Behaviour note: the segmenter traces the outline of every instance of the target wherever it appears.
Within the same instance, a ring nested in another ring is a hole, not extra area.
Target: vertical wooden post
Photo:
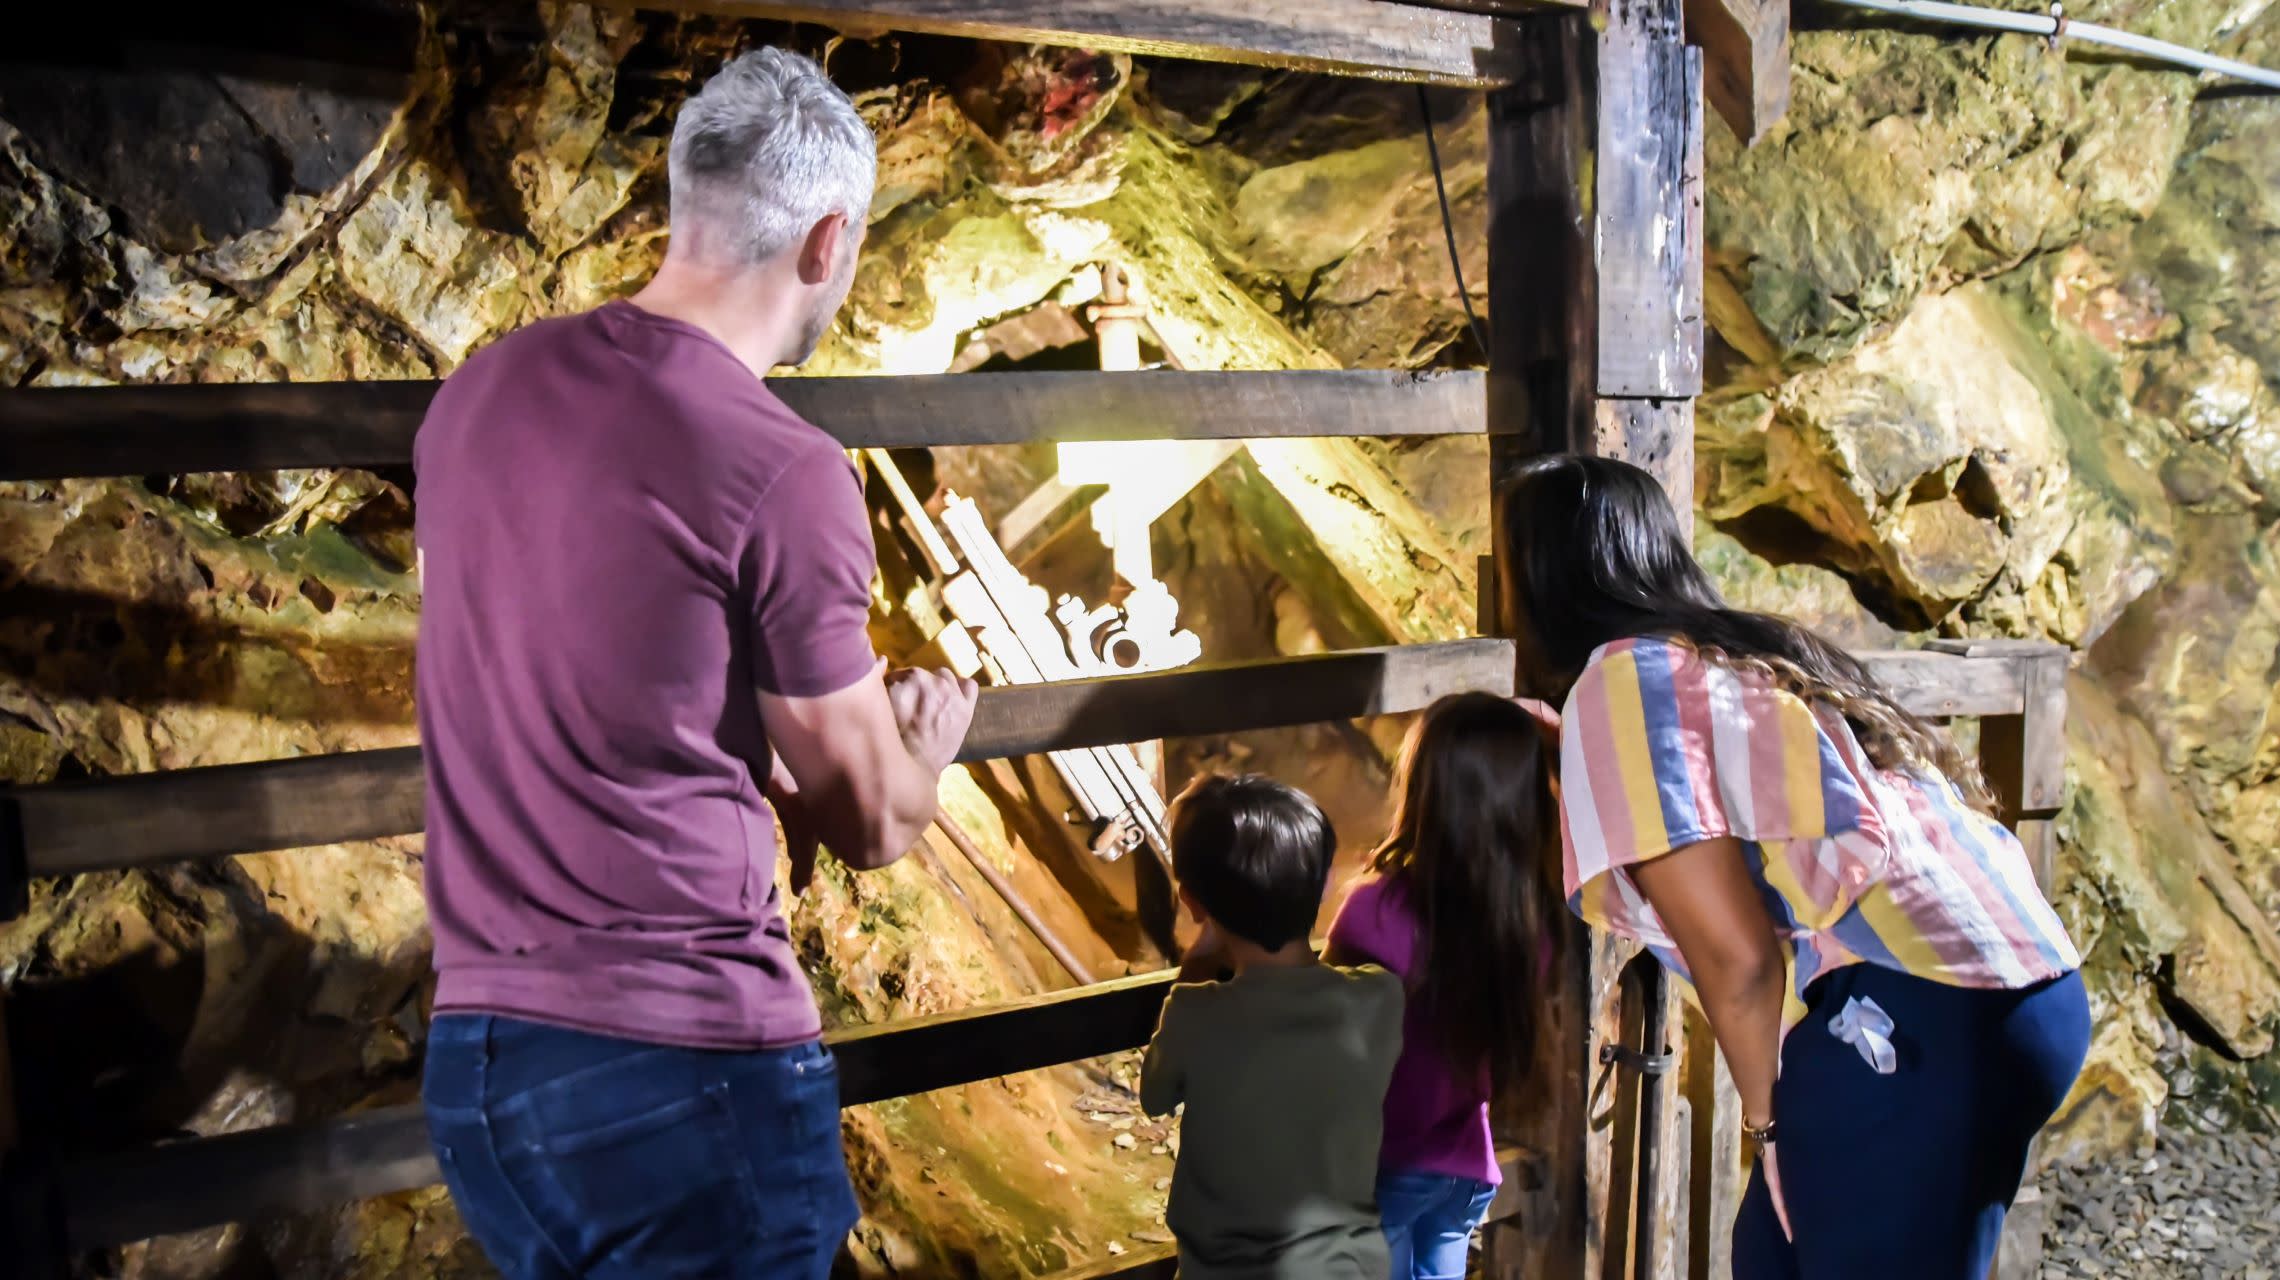
[[[2016,640],[1938,641],[1932,647],[1967,656],[2000,656],[2019,664],[2023,695],[2019,714],[1981,718],[1980,767],[2004,821],[2013,828],[2024,846],[2037,882],[2046,898],[2054,888],[2056,841],[2053,819],[2063,796],[2066,753],[2065,728],[2068,651],[2057,646]],[[2044,1208],[2038,1187],[2023,1186],[2004,1227],[2000,1250],[1990,1280],[2030,1280],[2040,1273]],[[2035,1162],[2030,1155],[2029,1177]]]
[[[1524,69],[1515,85],[1490,99],[1489,409],[1492,483],[1499,486],[1528,456],[1569,450],[1623,458],[1654,472],[1689,519],[1693,508],[1692,399],[1702,387],[1701,61],[1682,41],[1680,0],[1612,0],[1603,30],[1582,14],[1543,15],[1505,24]],[[1591,1117],[1598,1046],[1620,1040],[1618,975],[1632,952],[1571,924],[1563,949],[1565,977],[1548,1013],[1555,1058],[1520,1130],[1530,1154],[1523,1213],[1488,1237],[1488,1275],[1501,1280],[1628,1274],[1639,1237],[1661,1223],[1632,1224],[1630,1189],[1614,1190],[1613,1127]],[[1666,1133],[1639,1136],[1665,1144],[1664,1169],[1679,1165],[1680,1108],[1665,1105]],[[1683,1250],[1660,1248],[1656,1275],[1681,1275]],[[1657,1216],[1671,1220],[1679,1207],[1667,1195]],[[1643,1086],[1668,1090],[1671,1081],[1658,1075]]]

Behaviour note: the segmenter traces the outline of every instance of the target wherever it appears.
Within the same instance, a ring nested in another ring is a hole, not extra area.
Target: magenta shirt
[[[620,304],[527,327],[479,352],[442,386],[415,441],[417,536],[426,563],[415,679],[428,785],[425,874],[441,1012],[487,1012],[657,1043],[735,1049],[797,1044],[820,1033],[816,1003],[792,949],[775,886],[775,832],[760,788],[770,759],[755,695],[823,696],[868,676],[874,659],[866,628],[875,558],[866,507],[848,457],[828,435],[798,419],[726,348],[699,329]]]
[[[1497,1185],[1501,1182],[1488,1116],[1490,1088],[1485,1072],[1469,1079],[1449,1062],[1417,999],[1409,999],[1403,1021],[1403,1046],[1390,1080],[1384,1107],[1380,1167],[1388,1172],[1444,1174]],[[1396,880],[1374,876],[1364,879],[1347,897],[1329,931],[1328,942],[1344,962],[1373,962],[1391,971],[1414,993],[1423,959],[1421,927],[1409,908],[1405,889]]]

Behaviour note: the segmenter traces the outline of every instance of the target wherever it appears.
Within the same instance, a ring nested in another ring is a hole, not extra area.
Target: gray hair
[[[798,244],[816,222],[837,212],[861,227],[876,184],[876,142],[848,97],[809,57],[777,48],[761,48],[730,61],[682,106],[675,124],[668,158],[671,216],[676,231],[700,233],[707,258],[747,264],[768,260]]]

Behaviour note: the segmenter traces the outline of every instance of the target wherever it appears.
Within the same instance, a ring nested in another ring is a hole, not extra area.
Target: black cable
[[[1433,120],[1428,92],[1425,86],[1419,85],[1417,90],[1439,203],[1439,207],[1452,271],[1470,330],[1484,358],[1489,354],[1486,332],[1474,310],[1462,273],[1461,263]]]

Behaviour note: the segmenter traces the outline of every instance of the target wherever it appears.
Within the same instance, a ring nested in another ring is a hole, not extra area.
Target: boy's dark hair
[[[1226,932],[1269,951],[1309,936],[1319,910],[1337,844],[1332,824],[1315,801],[1299,790],[1260,775],[1208,775],[1192,781],[1171,806],[1169,830],[1174,873],[1182,886]]]

